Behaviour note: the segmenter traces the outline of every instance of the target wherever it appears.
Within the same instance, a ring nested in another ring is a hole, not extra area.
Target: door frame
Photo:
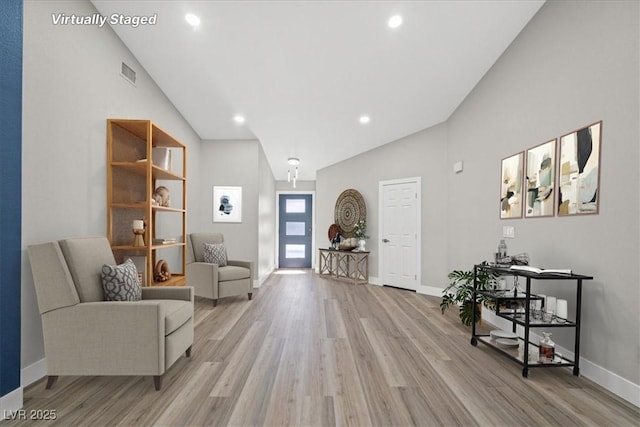
[[[379,246],[378,267],[379,281],[380,285],[384,285],[383,281],[384,275],[384,266],[382,254],[383,212],[384,212],[383,199],[383,191],[385,186],[390,185],[394,185],[406,183],[415,183],[417,195],[416,208],[416,232],[417,236],[416,241],[416,291],[417,293],[422,285],[421,276],[422,278],[421,250],[422,246],[421,223],[421,201],[422,197],[421,192],[421,176],[380,181],[379,180],[378,201],[378,226]]]
[[[279,251],[280,243],[279,239],[280,235],[280,212],[279,205],[280,195],[294,194],[297,195],[311,195],[312,207],[311,216],[312,214],[311,224],[312,228],[311,239],[311,268],[315,270],[316,260],[316,226],[315,191],[310,190],[290,191],[286,191],[276,191],[275,206],[276,217],[275,220],[276,224],[275,225],[275,263],[276,269],[279,268]]]

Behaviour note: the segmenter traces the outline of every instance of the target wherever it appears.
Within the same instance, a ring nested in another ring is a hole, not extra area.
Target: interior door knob
[[[390,240],[385,238],[383,239],[382,240],[383,243],[387,243],[391,241]]]

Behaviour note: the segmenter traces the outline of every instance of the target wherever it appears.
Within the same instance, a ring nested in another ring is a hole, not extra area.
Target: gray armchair
[[[253,262],[248,261],[228,260],[227,265],[222,267],[214,264],[204,262],[204,243],[215,244],[221,244],[225,241],[222,233],[194,233],[187,236],[188,247],[187,252],[187,280],[189,285],[194,287],[196,296],[212,299],[214,308],[219,298],[247,294],[250,301],[252,299],[254,270]]]
[[[115,265],[115,260],[107,238],[98,237],[71,239],[29,246],[28,250],[43,330],[48,380],[45,388],[50,389],[60,375],[153,375],[156,391],[161,388],[162,376],[183,353],[190,358],[194,335],[194,293],[191,287],[142,287],[142,301],[104,301],[101,274],[103,264]]]

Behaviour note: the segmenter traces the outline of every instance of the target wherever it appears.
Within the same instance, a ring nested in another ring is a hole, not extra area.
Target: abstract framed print
[[[556,198],[555,193],[556,147],[556,139],[547,142],[534,147],[527,150],[525,164],[525,202],[524,214],[525,218],[542,217],[554,216],[555,212],[555,202]]]
[[[559,182],[558,207],[557,211],[559,216],[590,214],[597,214],[599,210],[601,141],[602,133],[602,120],[561,137],[559,145]]]
[[[500,219],[521,218],[523,201],[522,193],[523,183],[523,161],[524,153],[521,152],[502,160],[501,165],[500,209]]]
[[[241,222],[242,218],[242,187],[233,187],[213,186],[213,222]]]

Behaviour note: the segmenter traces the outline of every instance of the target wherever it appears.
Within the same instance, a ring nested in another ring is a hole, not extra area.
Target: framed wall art
[[[525,164],[525,203],[524,214],[525,218],[554,216],[555,212],[555,202],[556,198],[555,193],[556,145],[556,139],[552,140],[527,150]]]
[[[242,218],[242,187],[235,187],[213,186],[213,222],[241,222]]]
[[[500,213],[500,219],[522,218],[522,207],[523,199],[522,195],[523,181],[523,161],[524,153],[521,152],[502,160],[501,167]]]
[[[558,185],[559,189],[557,213],[561,216],[587,214],[597,214],[599,210],[599,196],[601,140],[602,132],[602,121],[600,121],[561,137],[559,145],[559,174]]]

